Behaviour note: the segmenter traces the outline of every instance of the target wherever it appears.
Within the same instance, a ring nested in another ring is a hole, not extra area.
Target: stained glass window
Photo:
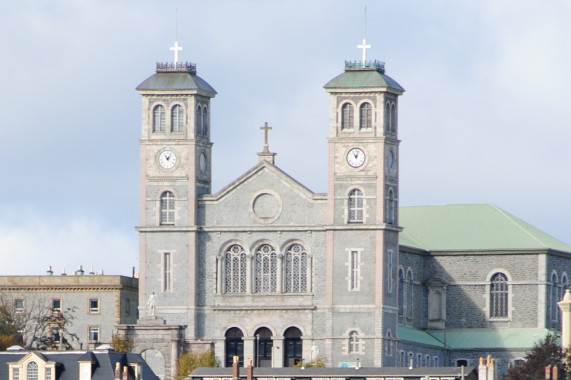
[[[225,271],[224,275],[225,283],[224,285],[225,293],[244,293],[246,290],[246,254],[244,250],[240,245],[234,244],[228,248],[228,249],[225,253],[225,265],[224,267]]]
[[[284,264],[285,268],[285,287],[284,292],[289,293],[306,292],[307,288],[308,256],[306,251],[302,245],[298,244],[294,244],[290,246],[285,255],[285,260]]]
[[[277,254],[273,248],[273,247],[268,244],[264,244],[255,252],[255,292],[276,292],[277,288]]]
[[[507,276],[502,273],[495,273],[492,277],[490,282],[490,318],[508,318],[508,289]]]

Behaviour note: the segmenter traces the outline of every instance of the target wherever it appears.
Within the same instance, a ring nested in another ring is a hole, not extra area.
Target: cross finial
[[[264,153],[268,153],[269,152],[268,139],[268,131],[272,129],[272,127],[268,126],[268,124],[266,121],[264,127],[260,127],[261,130],[264,130],[264,147],[263,151]]]
[[[360,49],[362,49],[362,67],[366,67],[366,49],[371,48],[371,45],[368,45],[366,41],[367,27],[367,9],[365,6],[364,15],[364,36],[362,44],[357,46]]]
[[[182,47],[178,45],[178,41],[175,41],[175,43],[173,47],[170,47],[170,50],[173,51],[174,51],[174,64],[176,65],[178,62],[178,52],[184,49]]]

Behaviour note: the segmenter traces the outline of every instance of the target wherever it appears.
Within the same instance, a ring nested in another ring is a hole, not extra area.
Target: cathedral
[[[268,123],[262,128],[267,136],[256,165],[216,193],[212,193],[212,129],[223,127],[210,124],[211,106],[216,90],[197,74],[196,64],[177,62],[157,65],[155,73],[136,87],[143,100],[140,146],[140,261],[139,322],[122,328],[135,338],[135,345],[158,374],[173,375],[176,357],[182,352],[212,349],[222,367],[230,367],[235,355],[243,366],[250,358],[256,367],[290,367],[321,358],[330,367],[362,366],[374,367],[427,367],[477,365],[478,357],[493,354],[500,372],[519,361],[538,339],[559,328],[560,318],[556,303],[561,298],[571,273],[571,248],[494,205],[480,204],[399,207],[399,141],[398,102],[406,90],[386,73],[384,62],[366,60],[364,40],[362,61],[345,63],[343,72],[323,86],[330,100],[328,126],[321,126],[328,145],[327,193],[314,193],[278,167],[267,142]]]

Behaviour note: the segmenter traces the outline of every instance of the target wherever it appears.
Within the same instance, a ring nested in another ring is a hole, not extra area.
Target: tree
[[[22,326],[19,326],[13,318],[7,305],[3,304],[0,307],[0,351],[4,351],[7,348],[13,345],[19,345],[23,344],[22,339],[22,335],[20,332]]]
[[[133,340],[116,332],[112,336],[112,340],[111,345],[117,353],[118,352],[126,352],[124,353],[132,352],[133,348]]]
[[[545,366],[558,367],[558,379],[552,380],[566,379],[569,371],[568,364],[569,352],[561,348],[555,335],[548,334],[542,342],[538,343],[525,357],[525,362],[521,366],[510,368],[507,373],[502,376],[500,380],[536,380],[545,378]]]
[[[199,367],[217,367],[219,363],[218,362],[212,350],[209,350],[200,354],[192,353],[188,352],[181,355],[177,361],[177,373],[176,380],[181,380],[188,376],[193,370]]]
[[[324,360],[320,358],[318,358],[311,361],[304,363],[302,362],[304,361],[300,361],[293,366],[295,367],[299,367],[310,368],[314,367],[318,368],[322,368],[326,367]]]

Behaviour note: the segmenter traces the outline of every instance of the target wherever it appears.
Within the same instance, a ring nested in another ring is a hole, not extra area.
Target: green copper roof
[[[445,341],[448,348],[452,350],[471,350],[494,349],[511,349],[528,350],[545,338],[548,333],[556,334],[556,331],[543,328],[516,328],[494,329],[476,329],[472,328],[462,329],[430,330],[420,330],[408,327],[399,326],[398,329],[398,339],[419,344],[431,345],[437,347],[443,347]]]
[[[404,206],[399,209],[399,224],[405,229],[400,235],[400,245],[435,251],[498,250],[526,250],[549,249],[571,252],[571,246],[556,239],[512,215],[493,205],[487,204],[460,204],[456,205],[412,206]]]
[[[213,96],[217,93],[208,83],[196,74],[196,66],[193,64],[159,64],[157,66],[157,72],[137,86],[137,91],[154,90],[160,90],[164,91],[177,90],[179,91],[184,90],[199,90],[209,93]]]
[[[341,74],[329,81],[324,87],[327,89],[345,89],[368,88],[385,88],[395,90],[400,93],[406,91],[397,82],[384,73],[384,66],[382,70],[368,66],[363,68],[347,68],[344,73]]]

